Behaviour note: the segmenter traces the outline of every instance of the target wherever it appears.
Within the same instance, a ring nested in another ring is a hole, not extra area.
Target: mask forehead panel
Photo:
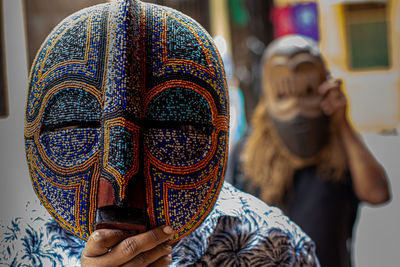
[[[94,229],[96,211],[106,195],[98,188],[105,180],[114,205],[129,208],[133,193],[143,190],[146,214],[149,228],[168,223],[176,230],[175,241],[187,235],[201,223],[213,207],[222,184],[227,152],[228,124],[229,119],[226,86],[222,64],[209,35],[193,20],[174,10],[131,0],[126,0],[92,7],[72,15],[55,28],[39,51],[31,72],[26,113],[25,139],[28,164],[33,185],[41,201],[54,218],[65,228],[85,240]],[[143,183],[145,187],[135,188]]]

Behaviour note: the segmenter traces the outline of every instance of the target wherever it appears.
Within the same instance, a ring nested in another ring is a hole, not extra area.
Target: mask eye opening
[[[184,131],[188,132],[193,131],[204,134],[209,134],[211,135],[215,128],[214,125],[204,123],[192,122],[188,122],[166,121],[161,121],[149,120],[143,123],[143,127],[147,129],[171,129]]]
[[[57,124],[47,125],[43,125],[41,129],[40,133],[52,132],[56,132],[64,130],[72,129],[85,128],[100,128],[101,124],[100,125],[100,121],[90,121],[86,122],[78,121],[71,121],[69,122],[64,122]]]

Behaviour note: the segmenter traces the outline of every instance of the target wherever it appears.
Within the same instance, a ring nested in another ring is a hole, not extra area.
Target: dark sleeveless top
[[[316,252],[322,267],[345,267],[352,266],[352,258],[351,254],[352,244],[352,235],[357,216],[359,201],[353,190],[350,174],[348,171],[344,182],[335,182],[327,181],[318,177],[315,166],[296,171],[294,178],[292,190],[288,195],[284,207],[286,211],[286,215],[301,227],[311,238],[316,244]]]
[[[287,195],[282,208],[286,215],[301,227],[313,240],[316,244],[316,252],[322,267],[348,267],[352,266],[352,239],[353,229],[356,222],[358,207],[360,202],[356,196],[353,188],[350,173],[347,171],[345,179],[341,182],[332,182],[317,176],[316,166],[312,166],[296,171],[293,180],[293,186],[291,191]],[[240,157],[244,145],[248,135],[248,132],[244,137],[240,139],[236,146],[232,149],[228,159],[228,166],[225,179],[240,189],[255,196],[260,197],[260,188],[251,184],[244,176],[242,170],[242,164]]]

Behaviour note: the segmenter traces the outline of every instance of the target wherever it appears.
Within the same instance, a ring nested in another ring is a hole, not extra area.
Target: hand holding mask
[[[160,227],[141,234],[132,236],[129,232],[119,230],[103,229],[95,231],[90,236],[81,256],[81,262],[83,267],[98,266],[166,266],[172,261],[169,255],[172,251],[172,247],[164,242],[171,238],[173,233],[171,227]]]
[[[347,107],[347,101],[345,96],[342,90],[342,82],[340,79],[336,79],[330,78],[319,86],[318,90],[320,94],[321,94],[323,98],[321,102],[321,108],[326,115],[332,118],[333,123],[337,124],[341,124],[347,121],[346,117]]]

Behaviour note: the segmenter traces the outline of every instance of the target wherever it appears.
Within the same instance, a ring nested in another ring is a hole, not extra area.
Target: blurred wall
[[[21,1],[17,0],[3,0],[4,35],[5,39],[5,51],[8,88],[9,106],[9,116],[5,118],[0,118],[0,179],[1,183],[0,190],[0,213],[1,219],[22,215],[27,200],[34,199],[34,194],[29,177],[25,159],[24,136],[24,117],[25,101],[27,94],[27,62],[23,18],[23,12]]]
[[[313,2],[318,4],[319,12],[319,23],[320,45],[324,56],[333,75],[344,79],[344,87],[349,97],[350,109],[350,114],[353,122],[361,132],[396,132],[400,119],[400,49],[400,17],[395,15],[400,11],[400,0],[394,0],[292,0],[275,0],[274,3],[278,6],[286,6],[291,4],[308,3]],[[369,60],[375,61],[370,64]],[[387,62],[382,64],[382,60]]]
[[[239,86],[243,92],[245,103],[245,114],[247,121],[251,120],[253,111],[259,100],[261,90],[260,85],[261,74],[260,69],[260,63],[262,54],[265,48],[273,39],[273,30],[270,15],[271,9],[273,5],[273,1],[259,0],[225,0],[229,14],[230,37],[232,52],[234,74],[240,84]],[[219,24],[219,17],[217,16],[216,20]],[[211,1],[222,1],[220,0],[208,0]]]
[[[388,41],[389,67],[382,67],[359,69],[352,69],[349,65],[350,58],[349,49],[347,48],[348,36],[346,36],[346,28],[345,5],[352,1],[327,1],[320,1],[320,18],[321,40],[321,48],[328,62],[333,75],[338,77],[342,77],[345,82],[345,88],[349,96],[351,107],[351,116],[354,123],[360,131],[369,132],[373,131],[378,132],[397,128],[400,120],[400,48],[400,18],[398,15],[400,8],[400,0],[376,1],[379,3],[386,3],[387,35]],[[375,14],[370,14],[368,19],[373,20]],[[355,1],[359,3],[364,1]]]
[[[23,0],[22,3],[25,17],[26,33],[28,44],[29,67],[31,65],[40,46],[46,37],[54,27],[56,25],[63,19],[75,12],[86,7],[106,2],[108,0],[35,0]]]

